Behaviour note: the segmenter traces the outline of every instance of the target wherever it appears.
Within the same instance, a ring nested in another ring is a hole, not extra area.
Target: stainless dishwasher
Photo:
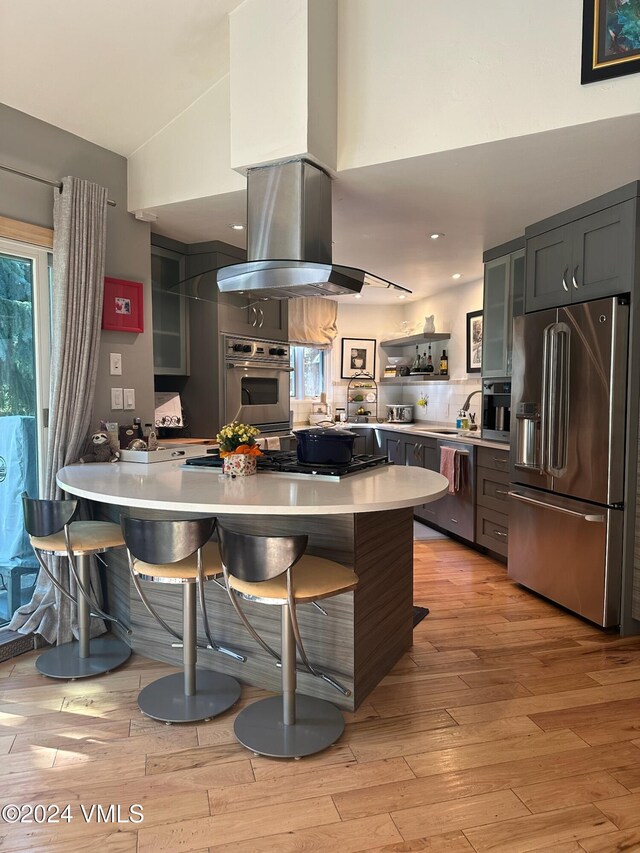
[[[476,445],[443,439],[438,439],[438,452],[443,447],[454,447],[460,455],[462,482],[460,490],[454,494],[447,494],[442,498],[434,503],[435,516],[434,521],[440,527],[470,542],[475,542],[475,513]]]

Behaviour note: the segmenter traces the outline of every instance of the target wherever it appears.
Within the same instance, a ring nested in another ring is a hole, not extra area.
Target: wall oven
[[[223,424],[235,420],[256,426],[263,433],[277,433],[288,432],[290,428],[290,347],[278,341],[270,341],[224,336],[223,341]]]

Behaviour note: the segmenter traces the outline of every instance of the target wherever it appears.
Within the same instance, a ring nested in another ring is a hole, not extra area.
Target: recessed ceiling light
[[[229,223],[229,227],[233,230],[242,230],[246,229],[244,224],[234,223]]]
[[[406,294],[399,294],[398,298],[401,299],[406,299]]]
[[[461,278],[462,278],[462,274],[458,273],[456,273],[452,275],[453,280],[454,279],[457,280]]]
[[[362,294],[358,293],[356,294],[354,294],[354,298],[358,299],[362,298]]]
[[[446,237],[444,233],[437,233],[435,232],[430,234],[430,239],[435,240]]]

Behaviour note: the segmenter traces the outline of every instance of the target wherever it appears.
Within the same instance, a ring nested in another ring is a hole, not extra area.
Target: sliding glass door
[[[50,330],[49,325],[49,257],[46,250],[11,241],[0,239],[0,625],[7,623],[17,607],[29,600],[37,575],[37,563],[24,529],[20,496],[23,490],[36,497],[40,492],[43,480],[47,425]]]

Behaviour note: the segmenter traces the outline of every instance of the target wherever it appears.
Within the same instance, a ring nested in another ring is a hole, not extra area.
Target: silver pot
[[[386,406],[387,412],[387,422],[397,422],[408,423],[413,421],[413,405],[394,404]]]

